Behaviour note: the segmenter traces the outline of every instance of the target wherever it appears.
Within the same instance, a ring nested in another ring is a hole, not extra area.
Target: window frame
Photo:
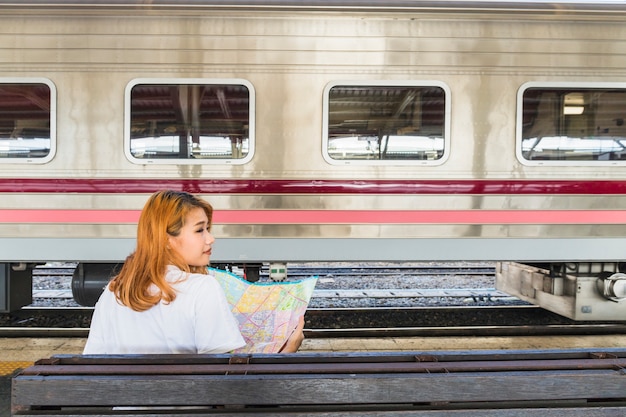
[[[255,97],[256,97],[253,85],[248,80],[236,78],[137,78],[132,80],[126,85],[124,99],[124,153],[127,159],[134,164],[143,165],[242,165],[248,163],[253,158],[255,151],[255,141],[256,121],[255,116],[256,110]],[[143,84],[176,85],[223,85],[244,86],[248,89],[249,95],[249,125],[248,129],[249,137],[248,153],[244,158],[236,159],[212,158],[203,159],[163,158],[136,158],[131,152],[131,139],[130,135],[131,121],[131,95],[133,87]]]
[[[354,165],[377,166],[438,166],[444,164],[448,159],[450,155],[451,111],[451,91],[449,87],[446,83],[435,80],[336,80],[326,84],[323,94],[322,123],[322,155],[324,159],[328,164],[338,166]],[[443,138],[444,148],[441,158],[434,160],[421,160],[387,159],[383,160],[375,159],[361,159],[341,160],[333,159],[330,155],[328,150],[329,142],[328,127],[329,129],[329,95],[332,88],[341,86],[350,87],[437,87],[443,90],[445,99],[444,108],[444,123]]]
[[[51,79],[43,77],[0,77],[0,85],[13,84],[44,84],[49,88],[50,94],[50,146],[48,154],[44,157],[30,157],[26,158],[8,157],[0,157],[0,164],[44,164],[48,163],[56,156],[57,144],[57,90],[55,84]]]
[[[523,141],[523,103],[524,93],[531,88],[560,89],[623,89],[626,94],[626,83],[614,82],[553,82],[531,81],[523,84],[518,89],[517,96],[515,126],[515,152],[517,160],[524,166],[538,167],[543,166],[578,166],[582,167],[587,166],[626,166],[626,160],[529,160],[524,158],[522,149]]]

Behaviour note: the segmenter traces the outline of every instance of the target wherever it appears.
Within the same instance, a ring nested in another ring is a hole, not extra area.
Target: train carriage
[[[133,250],[136,223],[142,206],[152,191],[168,188],[203,194],[215,206],[213,262],[245,264],[252,275],[260,263],[318,261],[497,261],[505,268],[498,278],[509,292],[577,319],[621,319],[625,308],[619,301],[626,297],[620,268],[626,246],[626,51],[625,3],[614,1],[308,1],[0,1],[0,278],[0,310],[10,310],[30,301],[24,285],[32,265],[49,261],[79,262],[84,279],[99,282]],[[582,279],[590,279],[583,302],[577,289]]]

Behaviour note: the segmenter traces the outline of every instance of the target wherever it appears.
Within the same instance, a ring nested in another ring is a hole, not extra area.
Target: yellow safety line
[[[19,369],[23,369],[33,365],[33,362],[25,361],[0,361],[0,376],[7,376],[12,375],[15,371]]]

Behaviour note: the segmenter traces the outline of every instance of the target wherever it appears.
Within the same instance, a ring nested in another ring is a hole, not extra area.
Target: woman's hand
[[[295,353],[300,347],[305,337],[303,331],[305,323],[304,316],[301,316],[297,326],[294,330],[289,338],[279,352],[282,353]]]

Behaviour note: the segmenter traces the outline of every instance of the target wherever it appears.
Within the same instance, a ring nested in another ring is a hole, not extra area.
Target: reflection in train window
[[[54,155],[55,144],[56,94],[54,86],[49,80],[41,79],[0,79],[0,162],[41,163],[48,162]]]
[[[626,161],[626,126],[624,122],[626,115],[626,88],[607,84],[574,84],[554,86],[530,83],[523,86],[518,97],[518,130],[517,152],[521,162],[541,164],[547,161],[562,161],[566,163],[578,164],[587,162],[596,164],[602,161]]]
[[[127,155],[136,162],[187,163],[201,163],[222,162],[240,164],[248,161],[253,154],[251,132],[254,124],[252,106],[254,94],[251,85],[240,79],[232,83],[224,82],[210,82],[194,79],[196,80],[138,80],[127,88],[127,129],[125,134]]]
[[[407,83],[379,84],[372,85],[336,84],[327,86],[324,107],[324,147],[326,160],[331,163],[341,163],[341,161],[359,161],[367,163],[378,163],[385,160],[387,164],[409,163],[441,163],[446,149],[448,126],[449,103],[446,86],[440,85],[411,85]]]

